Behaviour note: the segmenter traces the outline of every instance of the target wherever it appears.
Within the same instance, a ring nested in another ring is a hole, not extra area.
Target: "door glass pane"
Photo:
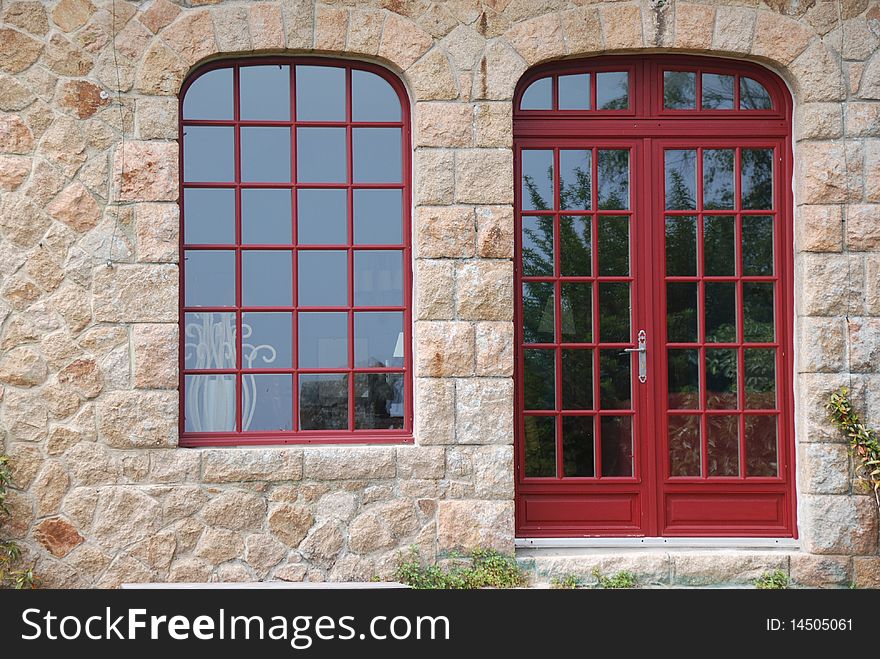
[[[773,108],[769,94],[762,84],[748,77],[740,77],[740,109],[745,110],[763,110]]]
[[[601,416],[602,476],[619,476],[628,477],[633,475],[632,417],[628,416]]]
[[[289,182],[291,178],[291,158],[290,129],[283,127],[242,127],[240,131],[241,139],[241,176],[243,181],[250,182]]]
[[[699,351],[690,349],[669,349],[667,353],[668,357],[668,401],[669,409],[695,409],[700,407],[699,372]]]
[[[706,336],[706,342],[733,342],[737,341],[736,324],[736,284],[732,282],[705,282],[705,292]]]
[[[739,476],[738,416],[730,415],[707,415],[708,471],[708,476]]]
[[[523,150],[521,162],[522,168],[522,190],[521,201],[523,210],[547,210],[553,208],[553,176],[553,150]]]
[[[523,330],[525,343],[555,343],[555,312],[554,283],[523,282]]]
[[[360,373],[354,375],[355,397],[355,429],[399,429],[403,427],[405,409],[404,396],[404,375],[399,373]]]
[[[403,349],[404,342],[403,331],[403,312],[355,312],[354,317],[354,355],[356,367],[402,367],[404,354]]]
[[[382,77],[372,72],[360,70],[352,70],[352,121],[379,121],[384,122],[401,120],[401,105],[398,95],[389,82]]]
[[[554,272],[553,240],[553,219],[546,217],[522,217],[522,244],[523,276],[553,276]]]
[[[298,189],[297,194],[297,222],[298,242],[303,245],[320,245],[343,244],[347,243],[347,192],[343,189]]]
[[[775,349],[744,349],[745,382],[745,407],[751,409],[776,409]]]
[[[701,476],[701,468],[700,416],[692,415],[688,416],[670,415],[668,423],[668,439],[670,467],[670,476]]]
[[[290,251],[248,250],[242,252],[241,258],[242,262],[242,305],[247,306],[292,306],[292,256]]]
[[[341,374],[299,374],[300,430],[342,430],[348,428],[348,375]]]
[[[696,150],[690,149],[688,150],[666,150],[664,154],[665,162],[665,195],[666,203],[665,208],[669,210],[687,210],[696,208]]]
[[[670,71],[664,71],[664,107],[667,109],[696,109],[696,74],[692,72]]]
[[[345,121],[345,69],[325,66],[297,66],[295,71],[296,79],[296,109],[297,119],[301,121]]]
[[[403,260],[401,251],[369,250],[369,251],[354,251],[354,302],[356,306],[403,306]]]
[[[773,415],[746,415],[745,420],[746,459],[747,463],[746,476],[765,476],[774,477],[778,475],[777,434],[777,417]]]
[[[186,432],[229,432],[235,430],[237,409],[236,400],[236,386],[235,375],[213,375],[187,375],[184,382],[185,392],[184,424]]]
[[[629,208],[629,151],[620,149],[607,150],[599,149],[598,154],[598,208],[604,210],[624,210]]]
[[[347,181],[346,162],[346,129],[330,127],[297,128],[297,178],[299,182],[323,182],[328,183],[343,182]]]
[[[232,306],[236,304],[235,263],[235,252],[228,250],[217,251],[213,250],[187,250],[185,254],[185,306]]]
[[[598,259],[600,276],[624,276],[629,275],[629,216],[600,216],[598,227]]]
[[[183,177],[185,182],[226,182],[233,181],[235,177],[234,162],[234,129],[230,127],[206,126],[184,126],[183,131]]]
[[[697,320],[698,316],[697,297],[697,283],[689,283],[676,282],[667,284],[667,341],[672,342],[697,342]]]
[[[209,313],[186,313],[184,332],[184,368],[189,369],[229,369],[236,367],[236,318],[234,313]]]
[[[283,431],[292,429],[293,376],[289,374],[243,374],[242,379],[242,431]]]
[[[562,368],[562,408],[569,410],[588,410],[593,409],[592,401],[593,397],[592,384],[592,350],[561,350]]]
[[[526,416],[524,420],[525,472],[525,477],[556,477],[556,439],[555,427],[556,421],[555,417]]]
[[[591,321],[592,315],[592,283],[579,283],[565,282],[561,284],[562,294],[562,342],[573,343],[583,342],[587,343],[592,341]]]
[[[545,77],[531,83],[524,93],[522,97],[520,106],[522,110],[548,110],[552,109],[552,77]]]
[[[768,210],[773,208],[773,149],[743,149],[741,154],[742,164],[742,176],[741,180],[742,192],[742,209],[749,209]]]
[[[703,153],[703,208],[709,210],[734,209],[734,157],[735,151],[731,149],[705,149]]]
[[[403,212],[402,191],[394,189],[355,189],[354,194],[354,239],[356,244],[399,244],[403,242]]]
[[[298,306],[346,306],[348,302],[348,260],[346,251],[302,250],[298,252]]]
[[[706,349],[706,367],[707,409],[737,409],[737,349]]]
[[[235,233],[235,191],[231,189],[209,189],[191,188],[184,190],[184,241],[188,244],[231,244],[236,242]]]
[[[743,274],[747,276],[754,275],[772,275],[774,271],[773,262],[774,258],[773,239],[773,218],[766,216],[742,216],[742,246]]]
[[[744,340],[748,342],[774,342],[775,334],[773,305],[774,299],[772,283],[743,282],[744,323]]]
[[[344,368],[348,366],[348,314],[344,312],[300,312],[298,316],[298,359],[300,368]]]
[[[724,110],[733,109],[734,105],[734,76],[716,74],[702,73],[702,109]]]
[[[667,216],[666,221],[666,276],[693,276],[697,275],[696,264],[696,245],[697,237],[696,216]]]
[[[600,340],[605,343],[614,342],[626,343],[631,341],[630,320],[630,306],[629,283],[611,282],[600,282],[599,287],[599,316]]]
[[[591,276],[591,254],[592,250],[591,239],[591,222],[589,217],[571,217],[563,216],[560,220],[560,239],[561,245],[560,262],[561,276]]]
[[[706,216],[704,220],[704,274],[708,276],[731,276],[735,274],[735,218],[731,216]]]
[[[258,368],[292,368],[292,342],[293,338],[292,313],[275,312],[242,314],[242,369]]]
[[[621,354],[620,350],[600,350],[600,409],[632,409],[632,402],[631,383],[632,359],[629,353]]]
[[[186,92],[183,105],[183,120],[191,119],[202,120],[233,120],[233,68],[222,68],[207,72],[195,79]]]
[[[588,110],[590,107],[590,83],[589,74],[577,74],[575,75],[561,75],[558,79],[558,98],[560,110]]]
[[[549,350],[527,349],[524,353],[524,385],[525,409],[530,410],[555,409],[555,351]]]
[[[628,97],[628,93],[629,89],[627,72],[599,72],[597,75],[597,96],[596,109],[601,110],[622,110],[629,108]]]
[[[593,416],[569,416],[562,419],[564,476],[573,477],[595,477],[594,458]]]
[[[288,121],[290,117],[290,70],[288,66],[280,65],[267,65],[265,66],[246,66],[240,68],[240,115],[242,120],[261,120]]]
[[[381,183],[402,183],[402,163],[401,128],[352,128],[353,166],[354,182]]]
[[[242,217],[242,243],[247,244],[291,244],[292,237],[291,191],[286,189],[245,189],[241,191]]]
[[[589,210],[591,206],[591,183],[592,171],[591,167],[592,155],[591,150],[572,150],[562,149],[560,153],[560,208],[564,210]]]

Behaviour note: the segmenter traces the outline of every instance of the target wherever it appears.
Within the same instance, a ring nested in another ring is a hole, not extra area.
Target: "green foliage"
[[[464,589],[489,588],[510,588],[526,585],[526,576],[517,565],[514,558],[500,553],[494,550],[474,549],[469,555],[471,565],[455,566],[446,569],[436,564],[423,565],[415,548],[411,548],[408,557],[402,555],[394,576],[397,580],[416,589]]]
[[[595,567],[592,572],[593,575],[598,581],[597,587],[604,589],[630,589],[636,587],[636,577],[631,572],[624,570],[616,573],[610,576],[606,576],[602,574],[598,567]]]
[[[0,539],[0,588],[27,589],[35,588],[38,584],[39,579],[34,572],[33,566],[27,567],[19,567],[21,560],[21,549],[15,542]],[[4,518],[10,514],[6,503],[7,493],[7,488],[12,479],[11,467],[8,456],[0,455],[0,527]]]
[[[845,387],[832,394],[830,399],[826,406],[831,420],[839,430],[849,438],[850,453],[855,461],[855,475],[864,488],[873,493],[879,510],[880,508],[880,440],[876,429],[867,427],[860,419],[851,402],[848,391]]]
[[[574,575],[567,575],[562,577],[553,577],[550,582],[550,589],[576,589],[582,586],[580,578]]]
[[[765,572],[756,580],[754,585],[758,589],[788,589],[790,585],[789,578],[782,570],[777,569],[770,572]]]

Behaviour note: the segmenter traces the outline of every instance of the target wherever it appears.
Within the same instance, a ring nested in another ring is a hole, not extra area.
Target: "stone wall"
[[[0,412],[3,449],[14,458],[13,518],[4,529],[22,542],[50,586],[115,585],[124,580],[364,579],[389,573],[399,550],[413,544],[425,555],[478,544],[513,549],[513,214],[511,99],[516,82],[529,65],[565,57],[647,49],[720,54],[765,63],[788,79],[796,99],[797,405],[801,564],[837,566],[834,583],[880,584],[877,519],[871,499],[856,493],[842,440],[823,419],[822,403],[830,390],[847,383],[876,423],[880,416],[880,2],[864,0],[721,0],[705,3],[568,0],[375,0],[356,2],[173,0],[1,0],[0,7]],[[398,74],[410,89],[414,122],[415,446],[177,449],[178,134],[176,93],[188,72],[211,56],[253,53],[337,53],[379,62]]]

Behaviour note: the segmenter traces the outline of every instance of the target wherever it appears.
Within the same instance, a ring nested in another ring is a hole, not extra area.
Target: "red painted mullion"
[[[557,346],[562,343],[561,264],[561,200],[560,193],[561,187],[560,150],[556,147],[553,151],[553,207],[556,211],[553,217],[553,224],[554,242],[553,246],[554,268],[554,334],[556,347],[554,349],[555,409],[556,479],[564,478],[563,437],[563,419],[562,415],[563,403],[562,350]],[[558,78],[554,75],[552,84],[554,108],[558,107]]]
[[[701,472],[703,478],[707,478],[709,461],[708,452],[708,424],[705,412],[708,408],[707,397],[706,339],[705,328],[706,324],[704,247],[703,178],[703,148],[696,148],[696,208],[695,215],[696,219],[697,243],[696,263],[697,271],[697,311],[699,355],[698,364],[698,386],[700,397]]]
[[[590,151],[591,157],[591,176],[590,207],[592,211],[590,218],[591,272],[593,278],[591,302],[592,308],[592,337],[595,347],[592,352],[592,368],[593,408],[597,413],[593,419],[594,463],[594,476],[598,479],[602,478],[601,422],[598,413],[601,409],[600,396],[601,364],[600,360],[601,324],[599,306],[598,227],[598,147],[592,147]],[[595,81],[596,74],[590,76]]]
[[[743,283],[744,270],[742,258],[742,216],[739,212],[735,217],[735,273],[738,278],[736,285],[737,340],[742,343],[737,349],[737,373],[738,377],[737,390],[738,408],[739,412],[738,422],[739,474],[740,479],[746,478],[747,474],[746,466],[747,462],[745,427],[745,392],[746,380],[744,350],[745,341],[744,328],[744,306]],[[741,194],[741,148],[737,147],[734,151],[735,156],[734,169],[734,210],[742,211]]]
[[[703,111],[702,102],[702,70],[698,68],[695,72],[695,107],[698,112]]]
[[[353,204],[353,163],[352,92],[352,74],[350,66],[345,68],[346,122],[346,162],[348,187],[347,192],[347,240],[348,294],[349,306],[354,308],[354,252],[353,247],[354,239]],[[349,373],[348,382],[348,429],[352,432],[355,428],[355,373]],[[354,311],[348,311],[348,350],[349,368],[355,368],[355,336]]]
[[[294,370],[292,377],[292,430],[300,431],[299,399],[299,375],[297,371],[299,363],[298,328],[299,323],[298,302],[298,256],[299,252],[298,223],[297,154],[296,94],[296,67],[292,62],[289,67],[290,77],[289,83],[291,134],[291,182],[293,186],[291,190],[291,228],[292,232],[291,239],[294,246],[292,250],[292,299],[293,309],[291,313],[292,317],[292,366]]]
[[[243,391],[242,361],[243,341],[243,300],[242,281],[243,277],[242,268],[242,221],[241,188],[237,186],[235,190],[235,222],[236,242],[235,251],[236,271],[235,275],[236,295],[236,383],[235,391],[236,401],[236,432],[243,432],[243,411],[242,407]],[[235,173],[234,178],[236,183],[240,183],[242,179],[241,172],[241,142],[240,127],[238,123],[240,116],[240,67],[236,65],[233,69],[233,89],[234,117],[236,124],[234,130],[234,159]]]
[[[597,96],[597,76],[596,72],[590,72],[589,75],[590,103],[589,105],[590,109],[595,111],[598,107]]]
[[[733,108],[735,112],[740,112],[740,80],[741,78],[739,74],[734,75],[734,97]]]

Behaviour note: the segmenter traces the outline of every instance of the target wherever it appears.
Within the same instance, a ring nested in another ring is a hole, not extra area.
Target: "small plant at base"
[[[595,567],[592,572],[593,575],[598,581],[597,587],[604,589],[628,589],[635,588],[636,584],[636,578],[631,572],[625,571],[619,571],[611,576],[606,576],[602,575],[598,567]]]
[[[525,574],[519,569],[514,558],[502,554],[494,550],[475,549],[468,555],[472,564],[465,566],[456,566],[446,569],[436,564],[423,565],[419,557],[417,549],[412,547],[408,557],[401,556],[400,562],[395,572],[395,579],[416,589],[459,589],[494,588],[510,588],[524,585],[526,581]]]
[[[21,560],[21,549],[16,543],[6,540],[0,540],[0,588],[27,589],[37,588],[39,580],[34,571],[33,566],[26,568],[17,567]],[[0,455],[0,521],[4,517],[9,515],[9,510],[6,504],[7,488],[12,478],[11,469],[8,456]]]
[[[790,584],[789,578],[781,569],[777,569],[770,572],[763,573],[755,582],[755,587],[758,589],[788,589]]]
[[[868,490],[872,492],[880,512],[880,439],[876,430],[868,427],[862,423],[849,398],[848,391],[845,387],[832,394],[830,399],[826,406],[830,418],[837,428],[849,438],[850,452],[855,461],[855,474],[860,483]]]
[[[576,589],[582,586],[580,578],[574,575],[567,575],[562,577],[553,577],[550,581],[550,589]]]

